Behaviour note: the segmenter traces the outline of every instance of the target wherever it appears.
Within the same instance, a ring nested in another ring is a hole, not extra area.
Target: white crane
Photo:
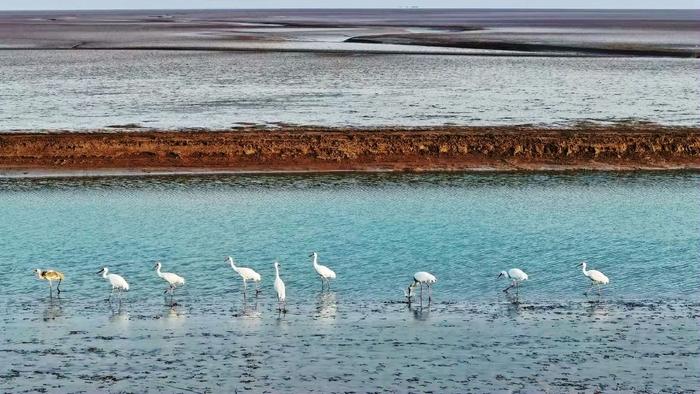
[[[65,277],[63,273],[55,270],[50,270],[34,269],[33,271],[36,275],[38,279],[42,280],[46,280],[49,284],[50,288],[50,294],[52,297],[52,289],[53,291],[52,282],[54,281],[58,281],[57,287],[57,291],[60,296],[61,289],[60,291],[60,285],[62,281]]]
[[[255,291],[256,289],[256,294],[260,292],[259,288],[259,284],[261,280],[261,275],[252,269],[245,267],[236,267],[235,262],[231,256],[228,256],[226,261],[228,261],[232,269],[243,279],[244,287],[244,294],[247,288],[247,281],[252,281],[256,283]]]
[[[420,285],[420,299],[422,305],[422,293],[424,284],[428,288],[428,292],[429,302],[431,302],[432,296],[431,285],[437,282],[436,277],[430,273],[421,271],[422,272],[416,272],[413,277],[413,281],[404,292],[408,300],[409,305],[414,292],[414,288],[418,285]]]
[[[274,265],[276,276],[274,283],[274,288],[277,294],[278,302],[278,310],[281,312],[286,312],[286,292],[285,285],[279,275],[279,268],[280,266],[278,261],[274,261]]]
[[[587,264],[584,260],[576,266],[582,266],[582,273],[591,280],[591,287],[583,294],[587,295],[594,286],[598,286],[598,292],[600,295],[600,286],[604,284],[610,283],[608,277],[601,272],[597,270],[586,270]]]
[[[102,274],[102,277],[108,281],[112,287],[112,291],[109,298],[110,300],[115,290],[117,290],[121,300],[121,295],[123,291],[129,291],[129,286],[125,279],[121,276],[116,274],[109,274],[108,267],[104,266],[97,274]]]
[[[177,274],[168,272],[161,272],[161,268],[162,266],[160,262],[156,262],[154,267],[158,276],[168,282],[169,286],[164,292],[165,293],[170,292],[172,298],[172,296],[176,287],[180,286],[185,284],[185,279]]]
[[[520,282],[528,280],[528,276],[525,272],[518,268],[512,268],[507,271],[500,271],[498,278],[503,277],[507,279],[511,279],[512,281],[511,285],[504,289],[503,292],[506,292],[513,287],[515,287],[517,292],[519,288]]]
[[[330,279],[336,279],[336,273],[332,270],[326,266],[318,264],[318,256],[317,252],[313,252],[309,257],[313,257],[313,267],[321,279],[322,287],[322,292],[324,288],[324,283],[326,283],[330,291]]]

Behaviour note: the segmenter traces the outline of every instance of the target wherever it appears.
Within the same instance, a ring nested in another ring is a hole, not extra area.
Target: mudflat
[[[337,128],[285,127],[270,129],[245,128],[221,131],[195,131],[181,130],[163,131],[103,130],[88,132],[0,133],[0,170],[4,174],[44,171],[61,171],[188,172],[238,172],[423,171],[456,171],[483,170],[502,171],[525,170],[671,170],[700,168],[700,127],[670,127],[646,125],[552,128],[529,126],[476,127],[390,128]]]

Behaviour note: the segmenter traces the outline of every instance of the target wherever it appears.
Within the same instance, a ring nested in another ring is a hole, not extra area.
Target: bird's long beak
[[[157,268],[158,264],[157,262],[153,267],[154,269]]]
[[[503,276],[502,272],[501,274],[500,272],[497,278],[497,279]]]
[[[313,257],[313,253],[312,253],[307,257]]]
[[[103,271],[103,269],[101,269],[101,270],[97,272],[97,274],[101,274]]]
[[[575,265],[577,266],[574,267],[579,267],[583,265],[583,262],[581,262]]]

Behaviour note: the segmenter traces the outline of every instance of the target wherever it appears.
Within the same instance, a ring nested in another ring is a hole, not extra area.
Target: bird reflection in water
[[[427,304],[427,306],[423,306],[422,304],[419,304],[414,307],[412,307],[411,303],[408,303],[408,308],[412,313],[415,320],[422,321],[427,321],[430,315],[431,309],[431,304]]]
[[[511,305],[516,306],[516,307],[520,305],[521,302],[518,291],[514,294],[506,292],[507,293],[504,293],[506,299]]]
[[[124,323],[129,321],[129,315],[128,311],[124,307],[122,303],[119,303],[117,307],[110,303],[110,308],[111,314],[109,318],[111,322],[116,323]]]
[[[608,305],[603,301],[599,300],[589,301],[586,309],[589,317],[601,319],[608,319],[609,315]]]
[[[181,322],[185,320],[185,313],[182,309],[182,307],[176,304],[171,306],[167,305],[164,309],[162,315],[163,319],[167,322]]]
[[[63,316],[62,302],[60,297],[55,297],[51,296],[49,300],[43,313],[43,321],[53,320],[62,316]]]
[[[257,318],[261,317],[261,313],[259,310],[259,299],[257,295],[251,299],[250,297],[246,297],[245,291],[243,294],[243,298],[241,310],[237,315],[250,318]]]
[[[329,291],[321,293],[317,296],[316,314],[316,318],[324,320],[331,319],[335,319],[337,312],[337,306],[336,293],[333,292]]]

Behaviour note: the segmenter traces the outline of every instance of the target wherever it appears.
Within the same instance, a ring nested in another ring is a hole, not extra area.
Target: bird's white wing
[[[173,284],[184,284],[185,282],[184,278],[176,274],[172,273],[162,273],[163,277],[168,283]]]
[[[279,278],[276,278],[275,282],[274,283],[274,287],[278,295],[279,300],[284,301],[286,297],[286,291],[284,282]]]
[[[419,282],[424,283],[436,283],[437,281],[436,277],[433,275],[427,272],[416,272],[418,273],[414,274],[414,279]]]
[[[514,268],[508,271],[508,273],[511,278],[516,279],[521,281],[526,280],[528,279],[528,275],[525,272],[518,268]]]
[[[325,278],[329,278],[334,279],[336,278],[336,275],[334,271],[327,267],[323,265],[318,265],[317,271],[319,274]]]
[[[601,272],[596,270],[589,270],[588,272],[591,279],[596,282],[604,284],[608,284],[610,282],[609,281],[608,277]]]
[[[238,270],[239,275],[242,277],[247,280],[259,281],[261,280],[261,276],[257,272],[250,268],[243,267],[239,267]]]
[[[125,290],[129,290],[129,286],[125,279],[119,275],[115,274],[109,274],[108,277],[111,285],[114,287],[120,288]]]

